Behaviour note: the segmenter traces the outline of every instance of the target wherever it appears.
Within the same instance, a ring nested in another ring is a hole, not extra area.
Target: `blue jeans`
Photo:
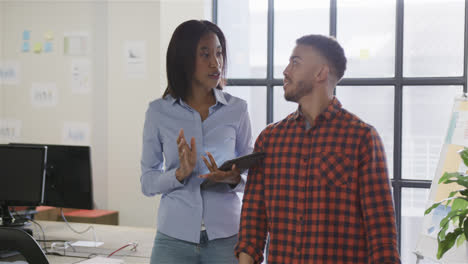
[[[156,235],[151,257],[150,264],[237,264],[238,262],[234,254],[234,248],[237,241],[237,234],[231,237],[213,240],[209,240],[206,231],[201,231],[200,243],[198,244],[173,238],[161,233],[158,231]]]

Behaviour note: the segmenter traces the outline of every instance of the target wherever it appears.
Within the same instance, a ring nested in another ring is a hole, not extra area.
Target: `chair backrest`
[[[0,250],[8,250],[17,251],[21,253],[24,257],[28,263],[41,264],[49,264],[49,263],[44,253],[39,245],[34,238],[24,231],[18,228],[0,227]]]

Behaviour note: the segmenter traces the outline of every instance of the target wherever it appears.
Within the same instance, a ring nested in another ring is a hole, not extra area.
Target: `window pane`
[[[462,94],[462,86],[411,86],[403,88],[403,118],[402,137],[403,141],[402,146],[402,178],[412,179],[432,180],[434,176],[442,145],[446,135],[453,104],[454,98]]]
[[[283,86],[276,86],[278,87],[274,87],[274,92],[273,97],[274,95],[273,108],[273,121],[276,122],[281,120],[291,113],[297,110],[298,106],[298,104],[294,102],[290,102],[285,100]]]
[[[268,0],[257,0],[253,1],[243,0],[236,1],[218,1],[218,24],[223,31],[227,40],[228,62],[228,69],[227,74],[228,78],[266,78],[267,48],[267,18]]]
[[[406,0],[404,12],[404,59],[403,70],[405,76],[463,76],[463,63],[464,55],[463,51],[464,39],[464,1],[450,0]]]
[[[252,130],[253,144],[260,133],[266,126],[266,87],[258,87],[236,86],[226,86],[223,90],[228,93],[232,95],[243,99],[247,102],[249,115],[250,117]]]
[[[377,86],[373,87],[369,86],[339,86],[336,90],[336,95],[345,109],[356,115],[364,121],[375,127],[383,141],[387,160],[387,164],[389,172],[389,176],[393,179],[393,163],[394,121],[394,87],[390,86]]]
[[[348,64],[345,77],[394,77],[395,48],[395,10],[396,5],[395,0],[382,0],[378,1],[372,0],[341,0],[337,2],[337,36],[338,40],[345,50]]]
[[[318,34],[329,35],[329,8],[330,4],[329,0],[274,0],[275,21],[274,26],[274,78],[280,78],[284,77],[282,73],[287,64],[293,48],[294,48],[296,39],[304,35],[311,34]]]
[[[401,216],[402,214],[401,227],[401,250],[400,254],[402,263],[416,263],[416,257],[413,252],[416,246],[423,221],[425,208],[429,197],[429,189],[402,188],[402,209]]]

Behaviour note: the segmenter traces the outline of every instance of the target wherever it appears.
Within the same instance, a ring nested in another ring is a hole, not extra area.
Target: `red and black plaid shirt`
[[[253,257],[256,263],[262,263],[267,231],[270,235],[268,258],[268,264],[317,263],[400,263],[397,247],[394,212],[384,151],[381,140],[375,129],[341,107],[340,103],[335,97],[326,110],[318,116],[311,127],[307,129],[305,117],[297,111],[276,124],[269,125],[258,138],[255,145],[255,152],[266,151],[266,157],[263,163],[250,170],[244,196],[240,230],[236,253],[244,252]]]

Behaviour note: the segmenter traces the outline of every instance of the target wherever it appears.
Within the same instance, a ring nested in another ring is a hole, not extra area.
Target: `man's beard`
[[[291,91],[294,93],[288,94],[285,92],[284,96],[287,101],[296,102],[296,103],[304,96],[308,94],[313,90],[313,86],[312,85],[308,85],[303,81],[299,81],[297,84],[295,91]]]

